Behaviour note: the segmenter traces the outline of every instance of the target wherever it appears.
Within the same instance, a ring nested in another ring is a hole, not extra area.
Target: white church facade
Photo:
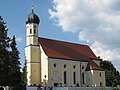
[[[36,84],[37,85],[42,84],[44,87],[44,85],[49,86],[59,86],[57,85],[64,86],[81,86],[79,87],[87,86],[91,87],[92,85],[93,87],[100,86],[105,86],[105,72],[100,66],[100,62],[99,57],[98,59],[88,45],[84,45],[67,42],[56,40],[49,39],[40,37],[39,38],[38,33],[39,21],[40,23],[39,17],[35,14],[33,10],[32,11],[27,17],[26,20],[26,38],[25,57],[27,69],[27,84],[30,85]]]

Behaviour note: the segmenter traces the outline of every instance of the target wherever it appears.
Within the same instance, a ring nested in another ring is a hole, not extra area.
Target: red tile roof
[[[92,60],[88,62],[87,66],[86,71],[94,70],[98,70],[103,71],[105,70],[103,69],[99,66],[93,61]]]
[[[89,46],[78,44],[72,43],[61,41],[49,39],[39,37],[39,40],[38,40],[43,49],[45,53],[49,58],[62,59],[69,60],[84,61],[91,61],[91,59],[98,59],[92,51]]]

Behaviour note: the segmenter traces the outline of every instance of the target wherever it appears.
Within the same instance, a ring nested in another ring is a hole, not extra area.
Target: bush
[[[24,84],[22,83],[17,84],[16,86],[14,86],[12,90],[26,90],[26,88]]]
[[[4,88],[2,87],[0,87],[0,90],[4,90]]]
[[[100,90],[106,90],[105,87],[101,87]]]
[[[112,90],[120,90],[120,88],[112,88]]]

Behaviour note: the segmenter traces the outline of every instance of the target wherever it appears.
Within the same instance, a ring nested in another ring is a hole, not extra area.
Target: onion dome
[[[33,8],[32,11],[27,17],[26,20],[26,24],[30,23],[34,23],[39,24],[40,20],[38,16],[34,13]]]

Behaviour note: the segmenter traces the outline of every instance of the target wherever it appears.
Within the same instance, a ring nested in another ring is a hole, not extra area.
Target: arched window
[[[100,71],[99,75],[100,73],[100,78],[102,76]]]
[[[32,29],[30,29],[30,34],[32,34]]]
[[[73,72],[73,83],[76,84],[76,72]]]
[[[34,29],[34,34],[36,34],[36,29]]]
[[[64,73],[64,84],[67,84],[67,74],[65,70]]]
[[[100,86],[102,87],[102,82],[100,82]]]
[[[84,73],[82,73],[82,80],[83,84],[85,84],[84,79]]]

